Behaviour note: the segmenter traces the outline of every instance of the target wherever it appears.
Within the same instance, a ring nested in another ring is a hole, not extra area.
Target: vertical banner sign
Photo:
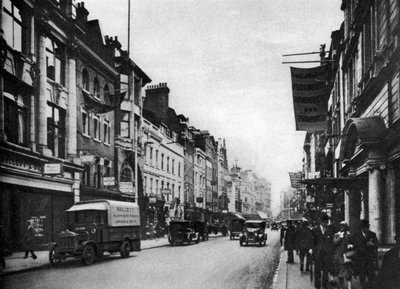
[[[306,131],[312,133],[326,130],[327,126],[328,101],[331,89],[326,66],[317,66],[319,67],[307,68],[299,68],[291,67],[292,91],[296,126],[296,130],[301,131]]]
[[[301,182],[302,180],[302,172],[289,172],[289,175],[291,183],[291,187],[297,189],[305,187],[303,186],[305,185]]]

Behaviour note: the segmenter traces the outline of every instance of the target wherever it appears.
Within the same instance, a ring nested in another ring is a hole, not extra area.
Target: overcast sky
[[[230,168],[237,161],[239,166],[245,169],[253,169],[257,174],[270,180],[272,184],[273,202],[277,205],[280,189],[291,184],[287,172],[301,170],[303,145],[305,133],[295,131],[289,66],[281,61],[304,60],[298,57],[283,58],[282,54],[317,51],[323,42],[329,49],[331,32],[340,28],[343,17],[339,0],[144,0],[131,0],[131,57],[152,80],[152,84],[167,82],[170,89],[170,107],[189,118],[190,125],[202,130],[209,130],[214,137],[226,139]],[[127,47],[128,0],[85,0],[85,6],[90,12],[89,19],[99,19],[103,35],[118,36],[123,47]],[[318,60],[318,55],[308,56],[307,60]],[[315,66],[311,65],[298,65],[298,67]]]

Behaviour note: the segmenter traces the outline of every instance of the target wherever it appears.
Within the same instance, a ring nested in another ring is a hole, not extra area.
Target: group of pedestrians
[[[369,222],[361,219],[359,232],[350,233],[348,225],[343,220],[339,225],[330,224],[328,215],[323,214],[317,222],[287,220],[286,225],[281,227],[281,242],[288,255],[287,263],[294,263],[294,251],[299,257],[299,269],[303,272],[309,272],[316,289],[341,288],[352,288],[352,278],[357,277],[363,289],[400,289],[400,236],[396,238],[396,246],[385,255],[381,268],[378,271],[378,240],[376,234],[369,229]]]

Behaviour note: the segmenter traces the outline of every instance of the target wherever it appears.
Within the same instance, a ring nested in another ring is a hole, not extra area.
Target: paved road
[[[50,268],[7,276],[0,283],[0,288],[35,288],[40,289],[55,288],[59,289],[80,288],[90,289],[127,288],[133,288],[150,289],[155,288],[170,289],[198,289],[219,288],[240,289],[244,288],[253,289],[261,288],[266,289],[270,288],[279,254],[278,239],[278,233],[269,231],[267,246],[263,247],[254,246],[250,247],[240,247],[238,240],[232,241],[227,237],[216,238],[199,244],[158,248],[135,253],[130,258],[122,259],[117,256],[111,256],[88,267],[83,265],[77,259],[62,263],[59,268]]]

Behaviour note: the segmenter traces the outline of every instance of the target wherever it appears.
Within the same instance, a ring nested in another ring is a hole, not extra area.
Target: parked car
[[[79,202],[66,211],[67,215],[67,229],[59,234],[58,241],[51,244],[51,248],[49,252],[49,260],[52,266],[58,266],[62,260],[70,257],[81,258],[85,265],[90,265],[93,263],[106,252],[112,253],[119,252],[122,258],[128,257],[131,251],[140,251],[140,218],[139,207],[136,203],[107,200],[93,200],[87,201]]]
[[[279,229],[279,227],[278,223],[274,222],[271,224],[271,230],[275,230],[278,231]]]
[[[200,221],[194,221],[192,224],[192,226],[195,232],[198,233],[199,240],[206,241],[209,239],[209,235],[207,226],[206,222]]]
[[[251,243],[255,243],[259,245],[260,246],[266,246],[267,234],[265,231],[266,229],[266,223],[265,221],[255,220],[247,220],[244,225],[244,232],[239,235],[240,239],[240,246],[247,245]]]
[[[199,233],[194,230],[190,221],[186,220],[172,220],[174,221],[170,221],[169,228],[168,240],[172,247],[173,245],[186,243],[189,244],[192,242],[198,243],[200,241],[199,238]]]
[[[244,218],[235,218],[231,220],[230,225],[230,239],[232,240],[238,237],[243,231],[245,220]]]

